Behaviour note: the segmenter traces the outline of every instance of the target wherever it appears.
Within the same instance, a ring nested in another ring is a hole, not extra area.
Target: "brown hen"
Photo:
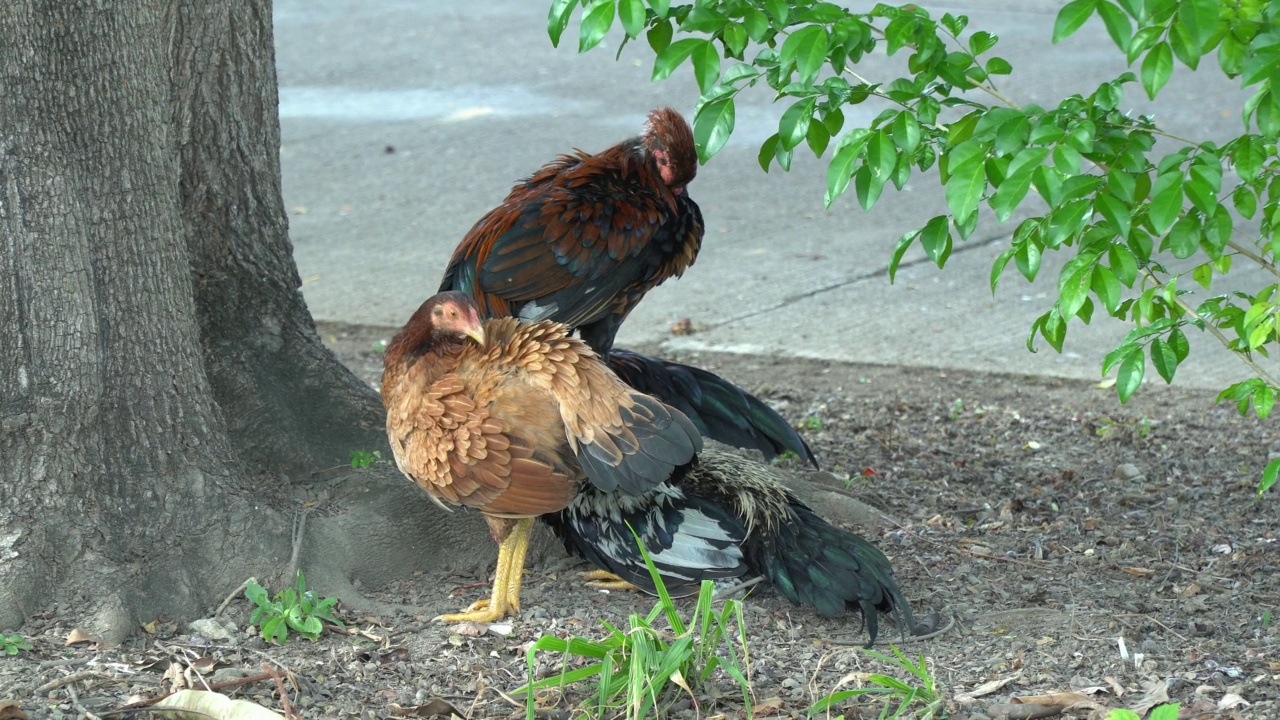
[[[584,481],[606,493],[642,494],[672,477],[701,451],[701,436],[682,413],[625,385],[562,325],[548,321],[522,324],[511,317],[481,321],[475,303],[465,293],[445,292],[426,300],[386,348],[382,392],[389,439],[398,467],[440,504],[463,505],[481,510],[500,551],[491,596],[458,613],[439,617],[446,621],[492,622],[518,610],[522,569],[534,517],[566,509]]]

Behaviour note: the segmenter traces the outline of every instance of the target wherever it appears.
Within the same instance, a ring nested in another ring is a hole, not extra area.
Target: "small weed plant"
[[[352,469],[365,469],[375,464],[383,462],[381,451],[352,450],[349,455]]]
[[[1168,703],[1153,708],[1147,716],[1148,720],[1178,720],[1180,705],[1177,703]],[[1128,709],[1112,709],[1106,717],[1106,720],[1142,720],[1142,716]]]
[[[883,720],[894,718],[917,718],[924,720],[940,717],[945,706],[922,653],[918,657],[918,661],[913,661],[892,645],[893,657],[868,648],[859,648],[860,652],[882,662],[900,668],[917,681],[913,683],[877,673],[866,676],[867,687],[844,690],[838,689],[812,705],[808,711],[808,718],[823,716],[836,704],[855,697],[883,698],[884,703],[879,718]]]
[[[580,637],[566,639],[548,635],[540,637],[527,652],[528,683],[514,692],[525,695],[527,718],[536,717],[535,697],[538,690],[587,682],[594,684],[592,705],[581,709],[589,717],[646,718],[660,716],[659,707],[673,700],[668,692],[673,684],[692,697],[693,691],[719,669],[731,677],[741,688],[745,712],[750,716],[751,700],[747,674],[748,653],[741,601],[730,599],[718,610],[712,609],[713,583],[705,580],[702,585],[692,614],[687,622],[681,617],[643,545],[640,549],[658,593],[658,602],[646,617],[632,613],[625,631],[601,619],[608,636],[599,642]],[[537,654],[548,652],[562,653],[564,661],[560,674],[534,681]],[[586,666],[569,669],[570,661],[574,656],[587,660]]]
[[[313,641],[317,640],[323,629],[323,621],[342,627],[343,623],[333,613],[337,598],[322,598],[312,591],[306,590],[304,573],[299,570],[294,587],[286,587],[269,599],[267,590],[255,582],[250,582],[245,589],[245,596],[257,606],[249,622],[258,626],[262,639],[280,644],[286,643],[290,630]]]
[[[0,634],[0,638],[3,642],[3,650],[5,655],[16,656],[21,652],[31,650],[33,646],[20,634],[14,633],[12,634]]]

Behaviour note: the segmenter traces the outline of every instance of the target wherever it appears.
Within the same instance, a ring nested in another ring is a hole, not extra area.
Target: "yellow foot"
[[[481,599],[458,613],[438,615],[434,620],[448,623],[457,622],[491,623],[502,619],[518,611],[518,606],[513,608],[503,607],[490,610],[490,599]]]
[[[610,572],[599,569],[582,572],[581,576],[588,584],[598,588],[610,590],[621,590],[640,591],[640,589],[633,584]]]

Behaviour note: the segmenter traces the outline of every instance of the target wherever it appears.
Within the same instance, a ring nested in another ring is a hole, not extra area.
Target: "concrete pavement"
[[[557,154],[577,146],[593,152],[636,133],[648,108],[669,103],[692,117],[697,88],[688,74],[651,85],[648,47],[626,48],[616,63],[617,35],[586,56],[576,54],[576,28],[554,50],[545,35],[545,0],[478,0],[468,3],[277,0],[275,9],[285,200],[306,300],[317,319],[397,327],[435,289],[451,251],[473,222],[502,199],[514,183]],[[784,354],[875,363],[1098,378],[1100,359],[1129,328],[1100,314],[1093,327],[1072,324],[1062,356],[1042,343],[1039,354],[1028,354],[1024,342],[1030,322],[1047,308],[1061,258],[1047,258],[1039,282],[1027,285],[1011,265],[995,298],[986,285],[992,259],[1006,246],[1015,223],[985,225],[957,249],[942,272],[913,250],[890,286],[885,268],[896,238],[946,208],[935,175],[916,176],[902,193],[889,188],[871,214],[862,213],[851,192],[827,212],[822,209],[826,164],[798,152],[791,173],[762,173],[755,162],[759,143],[773,131],[782,110],[765,91],[740,99],[734,138],[689,187],[708,223],[701,257],[685,276],[651,292],[622,328],[619,344],[661,343],[670,348]],[[999,34],[997,53],[1013,62],[1016,73],[1001,89],[1019,102],[1048,104],[1073,93],[1087,94],[1125,68],[1097,19],[1059,47],[1048,42],[1059,1],[969,2],[932,7],[972,16],[971,26]],[[1132,84],[1125,102],[1191,137],[1225,138],[1237,133],[1244,92],[1209,72],[1177,74],[1153,109]],[[1179,371],[1178,384],[1216,388],[1246,376],[1246,368],[1208,336],[1191,332],[1192,358]],[[859,65],[861,76],[885,80],[896,77],[903,58],[879,56]],[[882,107],[870,103],[847,112],[846,128],[869,121]],[[1262,273],[1240,265],[1232,280],[1245,288],[1263,285]],[[672,323],[687,316],[704,329],[691,336],[671,336]]]

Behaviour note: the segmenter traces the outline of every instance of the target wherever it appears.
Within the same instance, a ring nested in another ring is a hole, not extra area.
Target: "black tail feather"
[[[768,460],[788,450],[817,468],[818,463],[810,448],[786,420],[768,405],[727,380],[707,371],[695,367],[615,348],[608,355],[608,365],[621,379],[636,390],[652,395],[684,412],[704,436],[735,447],[760,450]]]
[[[586,483],[567,510],[543,518],[563,540],[568,550],[652,593],[654,588],[628,526],[635,529],[672,595],[694,592],[700,580],[762,576],[792,603],[812,605],[821,615],[835,617],[851,611],[861,614],[872,644],[877,638],[879,613],[891,614],[905,634],[915,627],[911,607],[897,585],[889,559],[866,539],[824,521],[782,484],[781,475],[773,467],[735,454],[706,450],[688,470],[644,494],[608,493]]]
[[[899,627],[908,632],[914,624],[910,606],[897,586],[889,560],[880,550],[858,535],[831,525],[794,497],[788,496],[787,520],[776,523],[776,530],[751,533],[743,547],[748,566],[755,572],[763,575],[786,597],[794,603],[812,605],[822,616],[840,617],[846,610],[860,612],[872,644],[878,635],[878,614],[893,614]]]

